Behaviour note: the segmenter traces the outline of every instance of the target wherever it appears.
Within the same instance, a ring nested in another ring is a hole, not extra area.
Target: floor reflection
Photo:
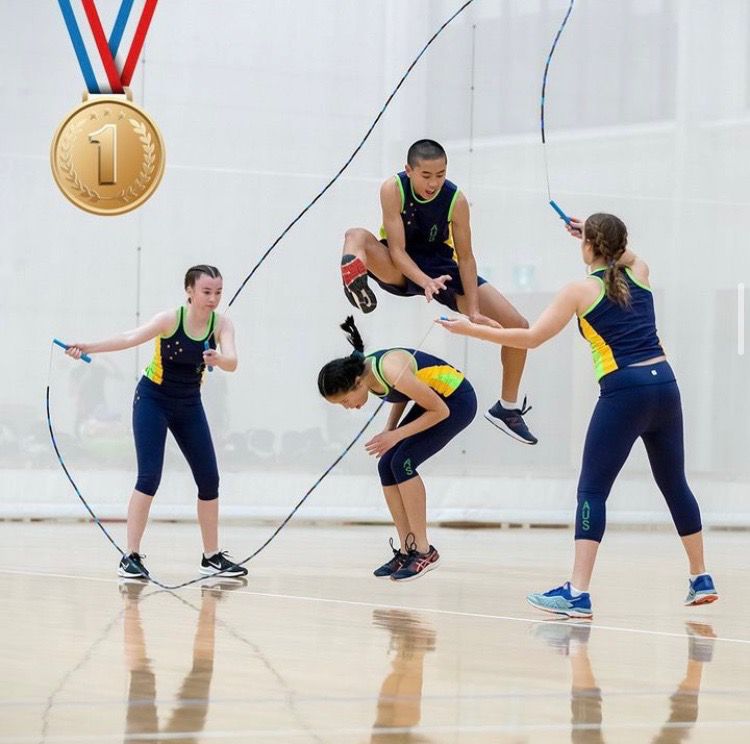
[[[390,633],[391,670],[382,682],[377,705],[377,712],[370,740],[371,744],[386,742],[393,744],[415,744],[420,742],[426,744],[432,740],[409,730],[419,725],[421,717],[424,660],[427,653],[436,650],[436,631],[417,614],[397,609],[375,609],[372,616],[372,623]]]
[[[156,744],[167,739],[175,744],[196,744],[198,734],[203,731],[207,717],[214,663],[216,614],[216,607],[224,592],[247,586],[245,579],[221,579],[202,586],[201,601],[195,628],[191,666],[185,676],[177,694],[176,704],[165,724],[160,727],[156,699],[156,679],[148,653],[140,610],[139,599],[147,584],[137,581],[120,583],[120,590],[125,602],[124,617],[124,648],[126,665],[129,672],[128,704],[125,725],[125,741],[137,740],[146,744]]]
[[[588,645],[592,629],[589,621],[571,621],[542,622],[534,627],[534,633],[556,651],[569,657],[572,681],[571,694],[571,741],[575,744],[607,744],[603,734],[602,693],[597,684],[588,651]],[[676,690],[670,697],[669,716],[658,733],[649,740],[654,744],[680,744],[688,738],[698,716],[698,701],[704,664],[712,660],[715,633],[711,625],[695,622],[686,622],[687,656],[685,673]]]

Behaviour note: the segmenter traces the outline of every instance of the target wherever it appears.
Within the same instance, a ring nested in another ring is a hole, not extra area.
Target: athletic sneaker
[[[439,566],[440,557],[438,552],[431,544],[427,553],[420,553],[415,550],[409,551],[406,562],[403,567],[391,575],[391,579],[395,581],[407,581],[415,579]]]
[[[521,408],[509,409],[504,408],[499,401],[488,410],[484,415],[487,420],[503,432],[517,441],[531,445],[535,445],[538,441],[536,437],[530,432],[523,418],[525,414],[533,408],[530,406],[526,407],[526,398],[525,396]]]
[[[389,543],[390,547],[393,552],[393,557],[387,562],[378,568],[373,573],[373,575],[378,578],[390,578],[392,574],[399,570],[404,566],[408,559],[408,554],[403,553],[398,549],[394,548],[393,538],[389,538]]]
[[[345,254],[341,260],[341,272],[345,294],[350,303],[364,313],[370,313],[377,307],[377,300],[375,295],[368,285],[368,277],[366,267],[362,260],[351,254]]]
[[[118,567],[118,575],[125,578],[129,578],[148,579],[149,573],[142,561],[145,556],[132,552],[127,556],[123,556]]]
[[[569,581],[561,586],[543,593],[532,593],[527,596],[527,601],[534,607],[543,611],[570,617],[590,617],[593,615],[590,594],[586,591],[576,597],[572,597]]]
[[[688,606],[711,603],[719,599],[711,575],[706,573],[697,576],[695,580],[689,580],[689,591],[683,605]]]
[[[244,576],[248,574],[247,569],[237,564],[231,560],[227,551],[220,551],[209,558],[202,556],[200,568],[200,572],[205,575],[212,575],[220,573],[225,577],[231,577]]]

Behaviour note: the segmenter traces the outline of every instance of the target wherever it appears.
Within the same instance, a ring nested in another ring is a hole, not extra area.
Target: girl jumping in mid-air
[[[417,578],[437,566],[440,558],[437,550],[428,541],[426,523],[426,490],[417,468],[444,447],[475,418],[478,402],[473,387],[461,372],[443,360],[422,351],[406,348],[392,348],[365,354],[362,339],[350,315],[341,326],[355,350],[351,355],[331,361],[322,368],[318,377],[319,392],[327,401],[348,408],[360,408],[366,403],[370,393],[393,404],[385,430],[365,444],[368,453],[379,458],[378,469],[385,498],[399,536],[399,549],[394,548],[392,539],[393,558],[373,572],[376,577],[403,581]],[[403,416],[405,409],[411,401],[413,407]]]
[[[152,502],[161,479],[167,430],[171,431],[189,464],[198,489],[198,516],[204,548],[199,571],[206,575],[243,576],[248,570],[234,563],[218,546],[218,498],[219,476],[212,440],[202,403],[200,389],[206,366],[233,372],[237,366],[233,324],[227,317],[221,317],[214,311],[221,299],[222,276],[214,266],[198,265],[187,270],[184,282],[187,298],[187,306],[163,311],[138,328],[95,343],[73,343],[65,352],[77,360],[82,354],[126,350],[155,338],[154,354],[136,388],[133,409],[133,427],[138,467],[137,481],[128,506],[127,525],[128,554],[121,559],[117,573],[124,578],[148,578],[140,547]]]
[[[612,214],[593,214],[583,223],[573,218],[567,231],[581,239],[582,258],[591,271],[588,277],[565,286],[530,329],[491,328],[462,319],[436,321],[452,332],[519,348],[535,348],[559,333],[576,314],[580,331],[591,346],[595,371],[601,392],[587,432],[577,496],[578,503],[575,521],[575,560],[570,581],[547,592],[527,595],[531,605],[545,611],[575,617],[590,617],[592,613],[589,585],[600,541],[605,531],[605,505],[609,492],[636,439],[643,439],[656,483],[663,494],[687,554],[690,569],[689,590],[685,605],[709,603],[719,598],[710,575],[705,571],[700,510],[685,478],[681,400],[677,382],[657,336],[648,265],[627,249],[627,231],[623,222]]]

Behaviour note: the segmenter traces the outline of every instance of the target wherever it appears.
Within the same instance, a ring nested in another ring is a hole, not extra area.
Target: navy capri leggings
[[[477,399],[474,389],[465,378],[459,387],[448,397],[443,399],[450,410],[449,416],[436,425],[403,440],[384,454],[378,461],[378,469],[382,486],[392,486],[418,476],[418,466],[446,446],[455,436],[469,425],[476,415],[477,407]],[[421,406],[414,404],[399,424],[399,428],[418,418],[425,411]]]
[[[214,448],[199,391],[187,397],[181,397],[165,394],[157,385],[144,376],[138,383],[134,397],[132,422],[137,456],[138,474],[135,489],[152,497],[157,491],[162,475],[167,430],[171,431],[190,467],[198,489],[198,499],[211,500],[218,498],[219,477]]]
[[[601,393],[588,428],[584,449],[582,470],[578,486],[575,538],[601,541],[605,530],[607,497],[636,440],[640,437],[644,443],[655,480],[664,497],[679,535],[685,536],[699,532],[702,528],[698,504],[686,481],[684,464],[683,423],[679,389],[671,366],[666,361],[644,366],[624,368],[607,375],[600,381]]]

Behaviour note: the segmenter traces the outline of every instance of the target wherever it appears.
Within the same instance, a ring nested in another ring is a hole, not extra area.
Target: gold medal
[[[156,125],[144,111],[132,102],[128,89],[124,95],[94,95],[84,94],[83,103],[68,115],[58,128],[51,145],[51,164],[55,181],[65,196],[74,204],[84,210],[98,215],[117,215],[133,210],[148,200],[158,186],[164,172],[165,152],[161,135]]]

